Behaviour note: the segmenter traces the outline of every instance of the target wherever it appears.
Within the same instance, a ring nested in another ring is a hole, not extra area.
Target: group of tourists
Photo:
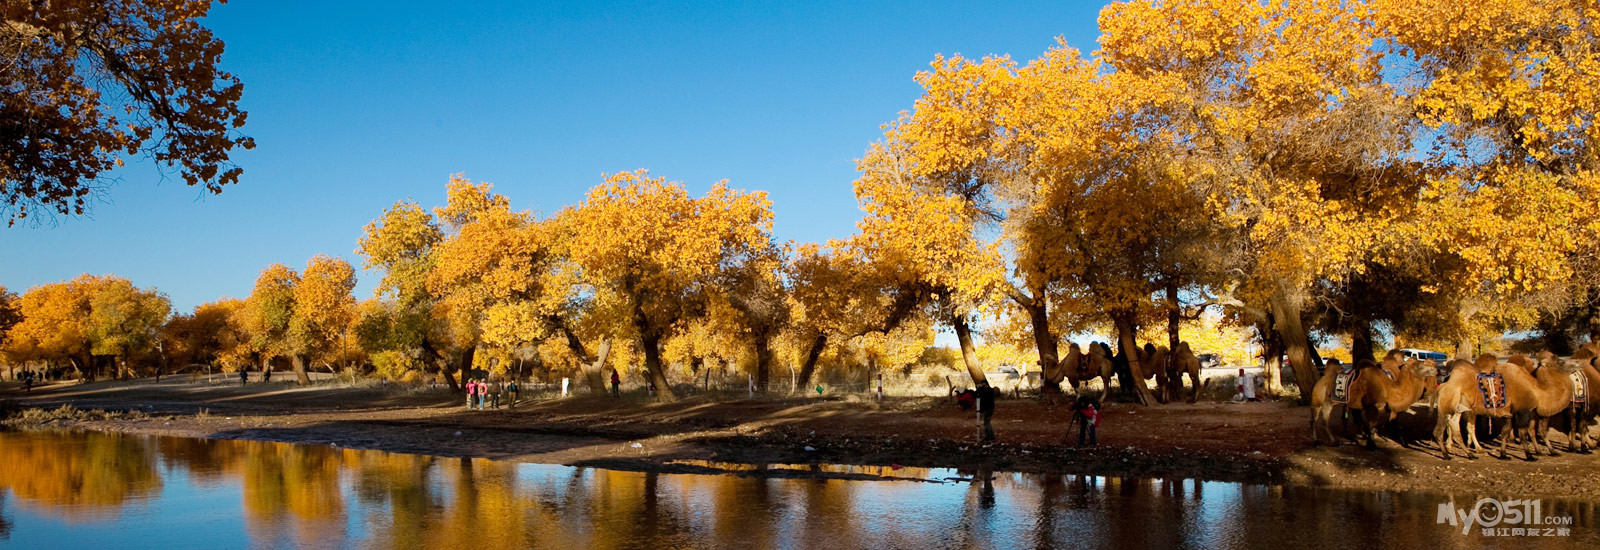
[[[957,405],[963,410],[972,410],[975,406],[978,417],[978,438],[980,442],[987,443],[996,439],[992,423],[999,392],[985,380],[980,380],[974,389],[965,389],[953,392]],[[1097,429],[1101,416],[1101,402],[1095,398],[1081,395],[1072,406],[1073,419],[1068,428],[1067,437],[1070,442],[1073,429],[1077,431],[1077,445],[1097,445]]]
[[[497,379],[487,380],[480,378],[474,378],[468,380],[465,386],[468,409],[483,410],[487,408],[499,409],[503,397],[506,401],[508,408],[514,408],[518,400],[520,389],[515,379],[503,384]]]
[[[249,382],[249,374],[247,370],[241,368],[239,375],[241,387]],[[261,382],[266,383],[270,382],[272,374],[272,370],[268,369],[263,371],[261,377]]]

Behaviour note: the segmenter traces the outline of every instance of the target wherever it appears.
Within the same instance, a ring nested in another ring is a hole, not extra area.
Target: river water
[[[1355,548],[1593,548],[1600,540],[1600,510],[1592,503],[1540,501],[1540,516],[1571,525],[1542,524],[1532,535],[1510,531],[1485,535],[1479,525],[1466,529],[1439,522],[1440,504],[1469,509],[1482,496],[1505,500],[1517,495],[1432,495],[1311,489],[1173,479],[1141,479],[873,467],[811,466],[779,468],[786,476],[660,474],[354,450],[315,445],[193,439],[65,431],[0,432],[0,548],[477,548],[1138,548],[1297,548],[1334,545]],[[817,478],[815,473],[894,476],[900,480]]]

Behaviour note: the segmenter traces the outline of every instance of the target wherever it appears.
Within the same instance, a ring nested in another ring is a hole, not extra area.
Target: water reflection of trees
[[[0,432],[0,488],[7,489],[20,500],[40,503],[66,521],[91,521],[115,516],[126,501],[156,492],[163,484],[155,465],[154,454],[143,441],[120,438],[97,433],[66,433],[38,434],[22,432]]]
[[[544,547],[628,548],[639,547],[1007,547],[1064,548],[1304,546],[1339,540],[1355,546],[1464,548],[1485,542],[1432,526],[1439,497],[1249,486],[1178,479],[1134,479],[964,471],[971,483],[866,482],[831,479],[654,474],[422,456],[279,443],[146,438],[89,433],[36,435],[0,432],[0,485],[16,499],[0,501],[0,537],[17,526],[5,524],[5,507],[23,504],[66,519],[103,519],[123,505],[161,490],[163,469],[184,473],[197,486],[240,491],[240,520],[255,545],[267,547],[344,546],[407,548],[470,547],[486,549]],[[816,472],[843,474],[871,473],[928,478],[936,473],[823,465]],[[1593,524],[1594,509],[1587,504],[1549,504],[1575,516],[1579,527]],[[1518,540],[1538,547],[1573,540]]]

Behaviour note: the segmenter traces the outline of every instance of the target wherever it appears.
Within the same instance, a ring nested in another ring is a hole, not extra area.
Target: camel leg
[[[1200,379],[1198,371],[1193,371],[1189,373],[1189,378],[1192,389],[1191,396],[1189,400],[1190,404],[1197,403],[1198,395],[1200,388]]]
[[[1319,408],[1313,410],[1313,414],[1310,418],[1310,435],[1313,445],[1316,446],[1321,444],[1318,434],[1318,424],[1321,417],[1321,409]]]
[[[1576,406],[1567,410],[1569,422],[1568,423],[1569,429],[1567,434],[1568,440],[1568,451],[1575,453],[1581,452],[1579,449],[1579,438],[1582,437],[1583,428],[1581,421],[1580,414]]]
[[[1352,413],[1359,411],[1359,416],[1356,421],[1359,429],[1361,430],[1361,436],[1365,437],[1365,445],[1368,450],[1377,450],[1374,438],[1374,427],[1372,423],[1372,419],[1378,416],[1364,409],[1351,409]]]
[[[1451,460],[1451,451],[1458,427],[1459,413],[1448,412],[1441,410],[1438,415],[1434,432],[1434,439],[1441,452],[1443,460]]]
[[[1331,418],[1333,410],[1333,405],[1325,405],[1317,411],[1317,418],[1320,422],[1323,433],[1327,436],[1327,440],[1331,446],[1337,446],[1341,443],[1334,435],[1331,430]]]
[[[1559,452],[1555,450],[1549,435],[1550,419],[1547,417],[1536,420],[1535,425],[1535,434],[1543,443],[1545,450],[1545,454],[1552,457],[1560,456]]]
[[[1457,421],[1457,425],[1452,428],[1459,432],[1464,429],[1464,433],[1460,433],[1462,438],[1461,442],[1465,448],[1468,459],[1475,459],[1477,451],[1481,450],[1481,446],[1476,435],[1476,415],[1469,411],[1461,415]]]

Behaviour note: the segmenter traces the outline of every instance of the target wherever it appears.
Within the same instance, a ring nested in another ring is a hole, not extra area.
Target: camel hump
[[[1474,363],[1474,367],[1481,372],[1491,372],[1495,371],[1499,364],[1497,358],[1491,354],[1483,354],[1478,357]]]
[[[1507,363],[1516,365],[1530,371],[1533,369],[1534,365],[1533,361],[1525,354],[1516,354],[1507,359]]]

